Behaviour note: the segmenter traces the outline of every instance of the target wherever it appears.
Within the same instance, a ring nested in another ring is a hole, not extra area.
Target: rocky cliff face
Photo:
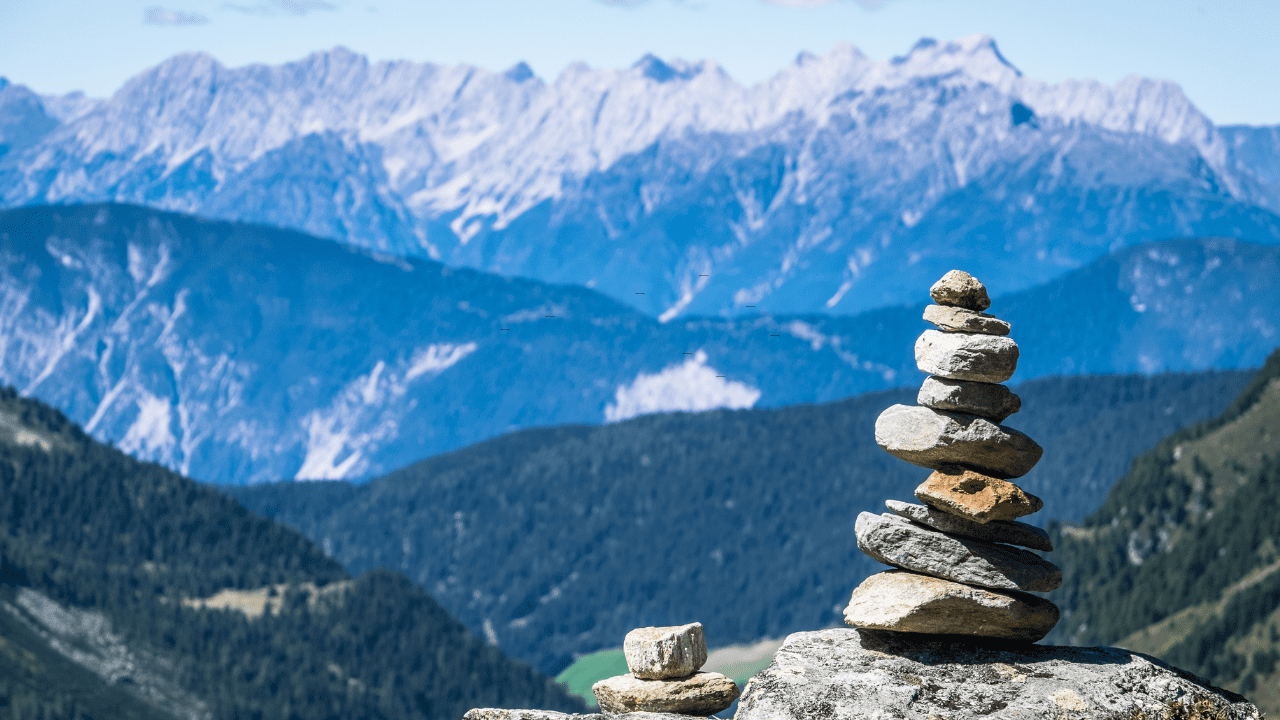
[[[1111,647],[1059,647],[852,629],[834,629],[790,635],[768,668],[752,678],[741,699],[735,720],[803,720],[895,718],[964,720],[983,718],[1075,720],[1254,720],[1262,717],[1257,708],[1238,695],[1212,687],[1195,677],[1145,655]]]
[[[804,55],[767,82],[744,88],[712,63],[665,62],[651,56],[624,70],[572,66],[549,84],[519,66],[505,73],[407,62],[375,62],[340,48],[278,66],[224,67],[207,55],[181,54],[135,77],[110,99],[36,98],[22,87],[0,88],[1,204],[120,201],[286,227],[394,253],[420,254],[489,271],[590,286],[664,320],[687,314],[749,314],[753,311],[850,313],[909,300],[912,289],[961,264],[983,277],[1006,277],[1008,291],[1037,284],[1119,247],[1154,239],[1208,233],[1271,242],[1280,240],[1275,156],[1262,136],[1220,131],[1171,83],[1129,77],[1112,88],[1092,81],[1049,84],[1023,76],[985,36],[948,43],[921,41],[902,57],[879,63],[844,45],[821,57]]]

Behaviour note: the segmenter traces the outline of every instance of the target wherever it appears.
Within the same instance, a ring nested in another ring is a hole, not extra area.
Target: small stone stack
[[[985,286],[967,273],[953,269],[930,289],[935,305],[927,306],[923,317],[939,329],[925,331],[914,346],[918,369],[931,374],[921,386],[917,406],[893,405],[879,416],[875,429],[877,444],[895,456],[934,471],[914,492],[923,505],[887,500],[888,514],[860,513],[855,528],[859,548],[880,562],[899,568],[870,577],[855,589],[844,616],[848,626],[916,633],[967,635],[1033,641],[1043,638],[1060,619],[1055,604],[1027,593],[1052,591],[1061,584],[1061,570],[1032,553],[1014,545],[1051,552],[1052,545],[1045,531],[1014,519],[1040,510],[1043,502],[1007,480],[1025,475],[1039,460],[1043,451],[1030,437],[998,423],[1020,409],[1020,399],[1002,384],[1014,374],[1019,356],[1018,345],[1008,337],[1010,324],[983,312],[991,305]]]
[[[639,628],[627,634],[624,641],[624,653],[630,673],[602,680],[594,684],[592,690],[602,711],[608,714],[639,712],[670,713],[704,717],[728,708],[739,697],[739,690],[731,679],[719,673],[698,671],[708,658],[705,637],[701,623],[692,623],[683,626]]]

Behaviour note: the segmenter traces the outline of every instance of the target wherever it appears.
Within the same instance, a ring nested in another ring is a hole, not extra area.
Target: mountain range
[[[884,498],[907,499],[928,472],[891,457],[874,444],[874,420],[888,405],[915,400],[913,389],[896,389],[826,404],[647,416],[600,427],[570,426],[524,430],[411,465],[363,485],[344,482],[284,483],[225,488],[251,510],[300,530],[354,573],[381,567],[404,573],[472,629],[514,656],[556,675],[579,655],[616,646],[633,627],[701,621],[713,648],[837,624],[850,590],[879,566],[858,550],[852,522],[860,511],[882,509]],[[1005,422],[1037,438],[1045,449],[1044,461],[1019,481],[1061,519],[1076,521],[1097,508],[1131,459],[1176,429],[1214,416],[1237,395],[1252,373],[1236,371],[1186,374],[1043,378],[1015,386],[1025,408]]]
[[[0,206],[121,201],[291,229],[398,255],[417,255],[502,274],[590,287],[664,321],[683,315],[736,316],[760,312],[850,314],[906,302],[953,266],[1002,281],[1006,292],[1035,286],[1125,246],[1174,237],[1214,235],[1272,244],[1280,240],[1280,145],[1275,128],[1215,127],[1173,83],[1130,77],[1111,87],[1090,80],[1049,84],[1024,76],[984,35],[943,43],[923,39],[901,57],[876,62],[846,44],[822,56],[803,54],[767,82],[744,88],[713,63],[644,58],[628,69],[594,69],[575,63],[549,84],[520,64],[500,74],[465,65],[377,62],[338,47],[278,66],[225,67],[206,54],[181,54],[135,76],[110,98],[42,97],[22,86],[0,81]]]
[[[207,220],[131,206],[99,205],[0,210],[0,380],[54,404],[99,439],[202,480],[234,484],[286,479],[365,478],[523,427],[611,422],[653,412],[778,406],[829,401],[916,381],[912,342],[923,327],[922,304],[879,310],[852,317],[758,315],[734,319],[690,318],[665,324],[595,291],[452,268],[424,258],[400,258],[274,228]],[[1280,269],[1280,248],[1216,239],[1172,241],[1122,250],[1042,286],[997,296],[995,312],[1011,321],[1024,354],[1018,377],[1255,367],[1277,343],[1280,309],[1271,298]]]

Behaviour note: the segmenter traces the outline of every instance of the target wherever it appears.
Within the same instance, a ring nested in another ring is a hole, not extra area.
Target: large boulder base
[[[997,478],[1017,478],[1029,472],[1040,459],[1043,449],[1031,438],[1018,431],[972,415],[941,412],[924,407],[898,404],[887,409],[876,419],[875,436],[878,445],[891,454],[913,464],[936,470],[952,465],[971,468]]]
[[[1019,354],[1018,344],[1010,338],[983,334],[957,333],[925,330],[916,342],[914,352],[918,369],[929,374],[952,379],[993,383],[1006,382],[1016,371]]]
[[[686,677],[700,669],[707,659],[707,650],[703,626],[699,623],[691,623],[682,626],[638,628],[626,634],[624,641],[624,654],[629,669],[634,676],[641,679],[666,679]]]
[[[859,628],[911,633],[964,635],[1032,642],[1042,639],[1060,620],[1059,610],[1052,602],[1032,595],[1014,592],[998,592],[904,571],[892,570],[874,575],[864,581],[853,592],[844,613],[846,625]]]
[[[675,680],[641,680],[630,673],[601,680],[594,684],[592,689],[600,707],[605,713],[616,714],[644,711],[706,716],[728,708],[739,696],[739,690],[731,679],[720,673],[698,672],[686,678]]]
[[[886,507],[895,514],[945,533],[996,543],[1012,544],[1047,552],[1053,551],[1052,542],[1047,532],[1040,528],[1024,523],[1013,521],[991,521],[984,523],[975,522],[925,505],[920,505],[893,500],[886,500]]]
[[[864,511],[856,518],[855,529],[858,546],[867,555],[888,565],[961,583],[999,590],[1014,590],[1034,592],[1049,592],[1060,586],[1062,581],[1061,569],[1030,551],[1015,547],[946,535],[892,514],[876,515]]]
[[[925,379],[917,396],[917,404],[938,410],[964,413],[980,416],[998,424],[1021,409],[1021,399],[1005,385],[950,379],[931,376]]]
[[[870,720],[874,719],[1023,720],[1260,720],[1261,712],[1241,696],[1209,686],[1193,676],[1150,657],[1118,648],[1039,646],[1006,642],[848,629],[833,629],[789,635],[768,668],[752,678],[744,693],[734,720]]]

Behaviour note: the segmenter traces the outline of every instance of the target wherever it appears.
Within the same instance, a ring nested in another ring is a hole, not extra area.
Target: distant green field
[[[598,707],[590,687],[597,681],[628,672],[623,649],[610,649],[582,656],[555,679],[567,686],[570,692],[585,699],[590,706]],[[719,672],[729,677],[741,687],[754,675],[767,667],[772,662],[773,654],[782,641],[766,640],[752,645],[732,646],[714,651],[710,654],[703,670]]]
[[[628,669],[622,648],[595,652],[581,657],[556,677],[557,681],[567,686],[570,692],[583,698],[592,707],[598,706],[591,689],[593,684],[599,680],[628,673]]]

